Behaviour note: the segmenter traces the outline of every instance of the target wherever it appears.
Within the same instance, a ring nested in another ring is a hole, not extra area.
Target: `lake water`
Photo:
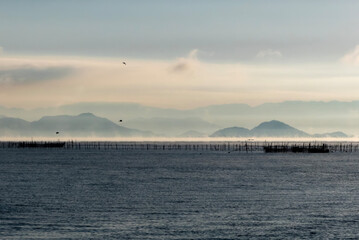
[[[359,153],[301,154],[280,154],[183,151],[58,150],[52,149],[0,149],[0,239],[246,239],[251,238],[255,239],[356,238],[359,234]]]

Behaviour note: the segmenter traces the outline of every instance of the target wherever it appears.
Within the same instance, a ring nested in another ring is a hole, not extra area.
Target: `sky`
[[[359,83],[359,20],[357,16],[359,9],[359,1],[332,1],[328,0],[306,1],[277,0],[271,1],[228,1],[200,0],[164,1],[74,0],[0,0],[0,105],[10,107],[31,108],[55,106],[80,102],[132,102],[157,107],[185,109],[216,104],[241,103],[256,105],[267,102],[278,102],[290,100],[317,101],[347,101],[358,100],[357,91]]]

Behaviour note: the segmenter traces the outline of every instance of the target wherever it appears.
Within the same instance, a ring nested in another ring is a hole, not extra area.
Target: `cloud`
[[[195,49],[191,51],[190,52],[186,58],[180,58],[170,67],[170,71],[175,73],[192,72],[194,71],[199,64],[198,58],[197,57],[199,52],[198,49]]]
[[[263,50],[257,53],[256,58],[259,59],[277,59],[282,57],[282,53],[279,51],[278,50],[266,49],[267,50]]]
[[[63,78],[68,76],[74,72],[74,69],[70,67],[53,67],[39,68],[28,66],[24,66],[11,69],[0,69],[0,84],[27,84],[40,81],[53,80]]]
[[[246,77],[245,66],[237,63],[229,64],[222,64],[202,62],[197,59],[198,50],[193,50],[185,57],[172,60],[147,60],[126,58],[127,66],[122,65],[123,58],[98,58],[51,56],[18,56],[14,57],[8,56],[0,58],[0,102],[7,106],[29,108],[68,104],[76,102],[92,102],[96,101],[107,102],[134,102],[156,106],[168,107],[175,106],[185,108],[193,105],[195,101],[197,106],[209,104],[215,102],[219,99],[230,102],[240,94],[232,89],[244,89],[243,83]],[[210,89],[222,89],[219,96],[211,90],[198,90],[205,86]],[[232,93],[225,96],[223,88],[228,88]]]
[[[356,65],[358,65],[359,63],[359,45],[357,45],[354,50],[348,53],[341,58],[340,61],[345,64]]]
[[[191,51],[190,52],[188,56],[190,59],[197,59],[197,58],[199,51],[198,49],[194,49]]]
[[[134,102],[147,105],[162,107],[191,108],[207,105],[239,102],[253,104],[268,102],[288,100],[350,100],[357,99],[359,68],[349,68],[338,63],[324,64],[311,63],[301,64],[263,64],[259,61],[251,64],[231,63],[217,63],[198,60],[198,50],[194,50],[182,58],[170,60],[146,59],[136,59],[126,58],[127,66],[122,65],[123,58],[90,58],[80,57],[46,56],[0,57],[0,101],[3,106],[30,108],[69,104],[79,102]]]
[[[186,61],[180,61],[178,62],[171,68],[173,72],[182,72],[187,71],[191,69],[191,64],[190,64]]]

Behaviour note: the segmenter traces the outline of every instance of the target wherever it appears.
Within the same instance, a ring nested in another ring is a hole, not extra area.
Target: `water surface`
[[[356,238],[359,232],[359,154],[338,153],[324,154],[280,154],[184,151],[150,151],[24,149],[0,149],[0,239],[216,239],[319,238]]]

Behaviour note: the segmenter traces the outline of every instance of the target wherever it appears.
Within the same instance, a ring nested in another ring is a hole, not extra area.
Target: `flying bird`
[[[119,122],[122,122],[122,120],[119,120]]]
[[[126,62],[121,62],[125,65],[126,65]]]
[[[59,134],[59,132],[56,132],[56,134]]]

